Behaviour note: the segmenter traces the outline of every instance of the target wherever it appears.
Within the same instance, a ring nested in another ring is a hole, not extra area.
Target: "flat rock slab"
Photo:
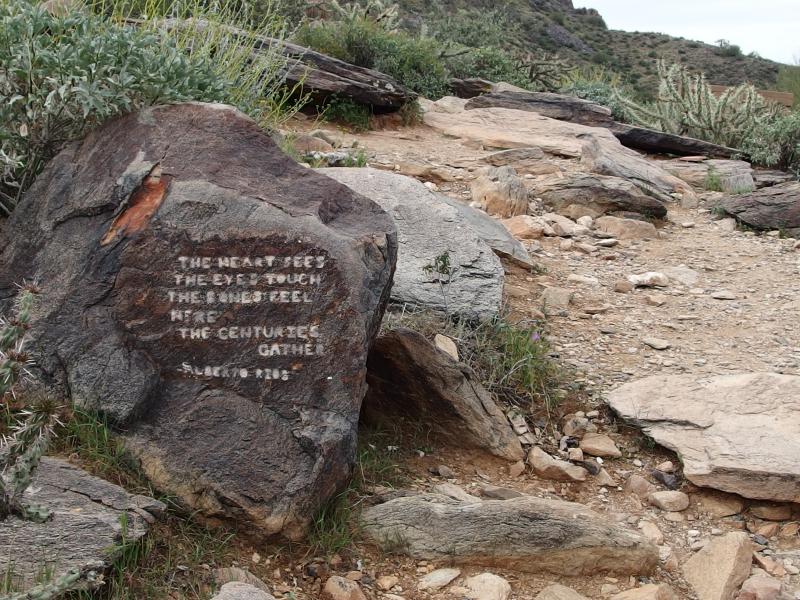
[[[60,459],[44,457],[34,476],[34,480],[24,496],[28,501],[45,506],[53,515],[46,523],[36,523],[11,517],[0,523],[0,573],[13,573],[13,583],[17,589],[30,587],[35,577],[49,571],[57,576],[71,569],[80,569],[88,565],[101,564],[108,566],[117,554],[113,547],[125,539],[129,542],[136,541],[147,533],[149,521],[166,509],[165,504],[148,497],[130,494],[122,488],[92,475]]]
[[[599,104],[573,96],[546,92],[512,91],[504,91],[484,94],[469,100],[466,105],[466,110],[482,108],[506,108],[534,112],[554,119],[587,125],[609,127],[613,122],[610,109]]]
[[[45,298],[33,319],[30,349],[47,378],[125,430],[124,440],[156,487],[174,495],[208,522],[233,521],[257,534],[301,537],[316,510],[346,485],[355,462],[357,422],[366,386],[366,355],[387,304],[397,250],[396,230],[390,217],[374,202],[287,157],[255,122],[230,106],[187,103],[151,108],[113,120],[57,155],[30,189],[9,223],[16,235],[0,255],[0,311],[12,298],[18,282],[37,275]]]
[[[678,453],[683,463],[683,473],[692,483],[755,499],[800,502],[800,376],[761,372],[718,376],[700,379],[687,375],[649,377],[623,385],[607,394],[607,402],[620,416],[640,427],[658,443]]]
[[[366,533],[379,544],[394,541],[417,559],[438,560],[531,572],[545,572],[574,576],[603,572],[638,576],[652,572],[658,562],[658,549],[638,533],[611,522],[601,515],[579,504],[526,496],[512,499],[465,503],[441,495],[424,494],[398,498],[366,509],[362,514]]]
[[[392,302],[461,316],[470,319],[487,319],[497,315],[501,309],[504,271],[499,259],[474,225],[473,219],[464,218],[465,209],[454,206],[413,178],[384,171],[365,168],[325,168],[317,171],[336,180],[377,203],[394,219],[398,232],[399,252],[391,295]],[[450,276],[425,269],[438,257],[446,253],[449,257],[451,270]],[[494,228],[492,235],[511,236]]]
[[[505,149],[537,147],[550,154],[568,157],[581,157],[584,143],[580,136],[598,137],[622,147],[613,135],[606,129],[587,126],[549,118],[536,113],[507,108],[478,108],[471,110],[463,110],[463,100],[461,105],[442,99],[431,105],[424,115],[424,123],[447,135],[469,141],[487,148]]]

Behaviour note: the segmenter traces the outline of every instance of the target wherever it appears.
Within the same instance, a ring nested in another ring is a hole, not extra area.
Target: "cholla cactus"
[[[714,95],[703,74],[693,75],[682,65],[669,65],[659,60],[658,69],[660,80],[658,97],[654,104],[648,105],[639,104],[617,92],[616,98],[623,106],[629,119],[636,124],[665,132],[693,137],[732,147],[739,147],[747,134],[775,115],[778,108],[764,99],[751,84],[729,88],[718,97]]]
[[[10,435],[3,437],[3,447],[0,451],[0,467],[0,521],[12,513],[25,519],[40,522],[46,521],[51,515],[45,507],[33,504],[26,504],[23,500],[24,493],[31,483],[33,474],[45,452],[55,426],[59,423],[57,415],[59,408],[51,396],[43,393],[29,408],[22,411],[21,418],[16,425],[12,426]]]
[[[27,368],[30,364],[29,356],[24,352],[25,336],[29,326],[31,314],[38,291],[35,285],[25,285],[16,298],[14,316],[9,319],[0,318],[0,400],[8,393],[13,394],[15,385],[24,375],[29,374]]]
[[[0,448],[0,521],[13,513],[29,520],[44,521],[50,514],[44,508],[23,503],[23,494],[30,484],[33,473],[45,451],[57,420],[58,407],[52,397],[45,393],[37,391],[29,394],[29,407],[19,413],[17,423],[11,426],[9,435],[4,436]],[[0,399],[10,399],[16,396],[15,386],[29,373],[27,368],[31,362],[24,350],[25,338],[38,291],[34,285],[25,285],[16,298],[14,318],[2,320],[0,334]]]
[[[529,52],[515,56],[515,65],[536,88],[547,91],[557,90],[561,87],[563,82],[576,68],[556,55],[546,53],[542,54],[534,54]]]
[[[399,12],[397,4],[389,4],[381,0],[367,0],[363,5],[357,2],[352,2],[344,4],[340,4],[338,0],[331,0],[328,5],[330,11],[336,20],[347,21],[367,20],[375,22],[387,31],[396,31],[399,24]]]
[[[103,584],[103,577],[102,572],[104,565],[100,562],[93,562],[80,569],[76,568],[71,569],[62,575],[47,583],[32,588],[27,591],[4,596],[2,600],[51,600],[71,591],[98,587]]]

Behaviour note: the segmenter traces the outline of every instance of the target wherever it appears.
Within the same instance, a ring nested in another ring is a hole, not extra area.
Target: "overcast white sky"
[[[754,51],[766,58],[786,63],[795,63],[795,57],[800,60],[800,0],[572,0],[576,8],[582,6],[596,8],[604,18],[609,28],[630,31],[653,31],[710,43],[725,39],[740,46],[745,53]]]

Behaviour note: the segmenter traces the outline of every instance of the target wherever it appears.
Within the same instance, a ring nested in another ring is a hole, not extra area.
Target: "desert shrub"
[[[774,118],[766,120],[748,132],[740,148],[750,157],[751,161],[764,166],[776,167],[794,172],[800,178],[800,112],[795,111],[788,113],[777,114]]]
[[[520,23],[511,19],[506,11],[495,9],[473,9],[460,9],[454,12],[442,12],[431,19],[427,29],[430,36],[442,43],[448,43],[471,48],[480,48],[489,47],[500,48],[505,47],[520,35]]]
[[[746,84],[729,88],[718,97],[713,94],[704,75],[692,75],[684,65],[668,65],[663,61],[659,61],[658,68],[660,79],[658,96],[654,103],[648,105],[635,102],[621,94],[617,94],[617,100],[623,105],[628,117],[633,123],[665,132],[694,137],[727,146],[739,148],[750,133],[773,119],[777,111],[777,107],[763,99],[752,85]]]
[[[138,4],[127,0],[98,0],[85,9],[74,8],[51,13],[33,0],[10,0],[0,4],[3,33],[0,37],[0,148],[0,213],[10,213],[40,170],[65,142],[81,138],[86,132],[112,117],[148,105],[193,100],[230,103],[246,112],[263,126],[271,128],[298,108],[289,98],[291,90],[282,89],[285,60],[277,50],[267,49],[254,56],[251,48],[259,36],[281,37],[281,22],[267,16],[262,27],[252,30],[236,26],[245,20],[228,9],[205,8],[192,0],[142,0]],[[148,18],[136,19],[137,11],[142,11]]]
[[[76,11],[64,16],[51,14],[31,0],[10,0],[0,4],[0,20],[4,31],[0,38],[0,151],[0,211],[10,213],[24,191],[63,142],[82,137],[86,131],[112,116],[150,104],[195,99],[221,101],[225,98],[224,83],[218,79],[207,61],[190,59],[180,53],[174,46],[150,31],[115,25],[99,16]]]
[[[612,116],[619,121],[624,121],[626,117],[625,107],[617,96],[623,96],[630,99],[632,92],[623,83],[622,78],[617,74],[602,67],[586,67],[574,71],[562,83],[561,92],[574,95],[580,98],[592,101],[612,109]]]
[[[619,91],[611,84],[604,82],[593,82],[580,80],[566,85],[562,88],[562,92],[574,95],[580,98],[594,102],[606,106],[612,110],[613,117],[617,120],[624,120],[625,116],[625,112],[624,107],[617,97]]]
[[[529,82],[519,65],[511,55],[499,48],[486,46],[472,49],[467,49],[446,59],[448,70],[454,78],[480,78],[495,82],[504,81],[522,87],[528,87]]]
[[[542,411],[549,413],[556,407],[562,395],[560,389],[564,383],[564,372],[550,356],[551,348],[544,332],[542,323],[535,321],[512,322],[505,318],[499,317],[490,321],[471,323],[449,319],[437,313],[405,311],[387,313],[382,326],[386,329],[409,326],[431,339],[438,332],[453,338],[458,348],[460,361],[470,366],[478,376],[483,384],[506,406],[515,406],[534,413]]]
[[[441,49],[436,41],[430,38],[394,34],[387,37],[375,64],[377,70],[390,75],[411,89],[426,97],[436,99],[447,94],[448,90],[448,74],[441,57]]]
[[[740,46],[729,42],[728,40],[722,39],[717,41],[717,47],[714,52],[719,56],[728,57],[742,57],[743,54]]]
[[[779,69],[776,85],[776,89],[783,91],[794,93],[794,105],[796,108],[800,107],[800,66],[781,65]]]
[[[447,90],[447,74],[441,58],[441,50],[438,44],[430,38],[414,36],[400,31],[389,31],[369,18],[354,18],[337,21],[324,21],[303,24],[295,34],[295,42],[356,65],[381,71],[394,78],[404,85],[425,96],[435,98],[441,97]]]
[[[333,97],[327,104],[323,114],[326,119],[335,122],[340,122],[349,126],[355,131],[365,131],[369,129],[371,113],[370,107],[355,102],[349,98],[341,97]]]
[[[226,3],[218,0],[92,0],[90,5],[95,12],[103,14],[120,25],[136,21],[138,29],[150,31],[166,44],[172,46],[191,62],[206,65],[223,87],[223,101],[237,107],[258,122],[263,129],[276,129],[300,109],[306,99],[297,94],[298,90],[286,87],[284,76],[287,60],[276,46],[264,40],[284,40],[287,34],[285,20],[269,0],[254,3],[247,0]]]

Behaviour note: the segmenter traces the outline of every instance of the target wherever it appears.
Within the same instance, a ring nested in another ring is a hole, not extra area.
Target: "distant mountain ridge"
[[[501,4],[482,0],[398,0],[405,17],[417,23],[435,15],[453,14],[460,9],[504,11],[511,22],[518,26],[518,31],[508,44],[527,50],[539,50],[558,53],[577,65],[601,65],[620,74],[634,88],[652,93],[657,85],[656,61],[660,58],[685,65],[694,71],[703,71],[712,84],[731,85],[749,82],[762,89],[774,89],[781,64],[755,55],[743,55],[732,45],[726,49],[705,43],[652,32],[629,32],[609,29],[596,9],[575,7],[571,0],[510,0]]]

